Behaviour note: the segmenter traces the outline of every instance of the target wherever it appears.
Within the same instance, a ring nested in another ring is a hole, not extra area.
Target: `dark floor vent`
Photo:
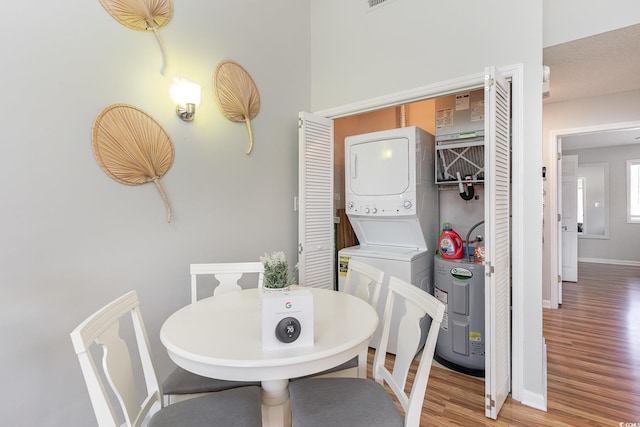
[[[369,8],[371,9],[385,5],[385,3],[390,3],[394,0],[367,0]]]

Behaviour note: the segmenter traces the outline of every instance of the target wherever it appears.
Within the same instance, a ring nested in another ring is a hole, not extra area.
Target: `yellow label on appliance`
[[[348,268],[348,264],[351,257],[350,256],[340,255],[339,257],[338,268],[339,276],[341,277],[345,277],[347,276]]]
[[[469,336],[469,340],[472,341],[481,341],[482,337],[482,333],[480,332],[474,331],[470,331]]]

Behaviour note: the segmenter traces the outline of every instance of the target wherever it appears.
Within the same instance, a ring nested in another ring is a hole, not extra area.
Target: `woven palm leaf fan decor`
[[[233,61],[227,60],[219,63],[214,73],[213,79],[214,87],[214,93],[219,109],[226,118],[234,122],[245,122],[249,136],[249,147],[246,153],[247,155],[251,153],[253,145],[253,139],[250,121],[258,114],[260,107],[260,98],[257,87],[248,72],[240,65]]]
[[[166,24],[171,20],[173,11],[172,4],[172,0],[99,0],[103,6],[111,16],[123,25],[131,29],[141,31],[153,31],[160,46],[163,60],[163,66],[160,72],[164,75],[167,64],[167,59],[165,47],[159,34],[158,29]]]
[[[171,222],[171,211],[169,203],[159,180],[172,166],[174,159],[174,148],[171,140],[163,128],[148,114],[136,107],[124,104],[115,104],[106,108],[99,114],[94,123],[92,132],[93,150],[97,161],[107,175],[119,183],[130,185],[139,185],[152,182],[156,185],[166,206],[168,214],[167,222]]]

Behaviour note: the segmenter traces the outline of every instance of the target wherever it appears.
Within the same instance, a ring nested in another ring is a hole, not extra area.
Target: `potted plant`
[[[290,286],[295,284],[295,280],[293,273],[297,268],[297,264],[292,271],[289,268],[287,260],[283,251],[277,251],[270,254],[266,254],[260,257],[260,261],[263,263],[264,269],[264,279],[263,288],[270,289],[287,290]]]

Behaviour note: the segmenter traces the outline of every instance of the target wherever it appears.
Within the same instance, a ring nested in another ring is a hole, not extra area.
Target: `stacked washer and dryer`
[[[438,191],[433,179],[434,161],[434,136],[417,127],[413,126],[353,136],[345,138],[345,199],[346,213],[358,239],[359,245],[340,250],[338,254],[339,260],[338,288],[343,289],[349,259],[353,258],[381,269],[386,273],[377,309],[381,320],[388,291],[388,277],[392,275],[420,287],[433,295],[433,263],[437,245],[439,216]],[[387,352],[395,354],[397,347],[397,337],[390,335]],[[422,323],[422,349],[430,324],[430,319],[425,318]],[[372,339],[372,343],[378,342],[381,326]],[[394,310],[403,309],[398,305]]]

